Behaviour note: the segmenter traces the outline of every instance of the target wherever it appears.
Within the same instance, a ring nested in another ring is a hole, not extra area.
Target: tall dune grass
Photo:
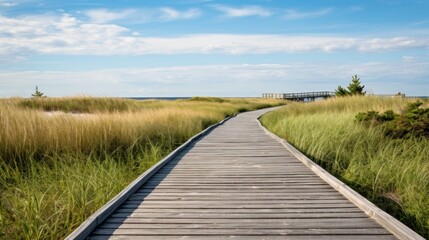
[[[104,204],[136,177],[186,140],[206,127],[240,111],[250,110],[282,104],[282,101],[257,99],[228,99],[208,101],[204,98],[189,100],[167,101],[137,101],[117,99],[81,97],[80,98],[12,99],[0,99],[0,239],[60,239],[68,234],[90,215]]]
[[[263,125],[292,144],[329,171],[360,192],[370,200],[427,238],[429,237],[429,140],[425,138],[393,139],[385,136],[380,126],[368,128],[355,122],[355,115],[359,112],[373,110],[381,112],[390,109],[401,113],[406,107],[407,103],[415,100],[395,98],[359,97],[349,97],[347,98],[335,98],[320,102],[306,103],[293,103],[278,110],[264,115],[261,119]]]

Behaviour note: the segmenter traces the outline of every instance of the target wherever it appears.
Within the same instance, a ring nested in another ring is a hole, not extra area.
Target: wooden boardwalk
[[[395,239],[394,235],[370,218],[361,210],[310,170],[279,143],[265,133],[255,119],[268,110],[261,110],[237,115],[199,140],[193,143],[163,167],[155,174],[91,233],[90,239],[250,239]]]

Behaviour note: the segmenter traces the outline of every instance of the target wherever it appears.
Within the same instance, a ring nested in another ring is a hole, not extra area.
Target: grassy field
[[[61,239],[75,229],[78,225],[120,191],[136,177],[189,138],[208,126],[236,113],[282,104],[280,100],[243,99],[195,98],[188,100],[166,101],[137,101],[120,99],[80,97],[76,98],[16,99],[0,99],[0,239]]]
[[[396,139],[384,136],[382,127],[368,127],[355,121],[355,115],[359,112],[365,112],[371,110],[382,112],[391,109],[398,113],[404,110],[409,102],[414,102],[415,100],[395,98],[359,97],[348,97],[346,98],[334,98],[324,101],[308,103],[292,103],[278,110],[265,115],[260,119],[263,125],[298,148],[309,157],[362,194],[370,200],[427,238],[429,237],[429,138],[421,138]],[[422,107],[429,107],[427,100]]]

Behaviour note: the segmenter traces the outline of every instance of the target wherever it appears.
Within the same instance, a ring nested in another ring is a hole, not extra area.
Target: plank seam
[[[69,240],[81,240],[85,239],[108,217],[122,204],[133,194],[146,182],[169,162],[177,156],[190,145],[208,133],[215,128],[223,124],[230,119],[236,116],[237,114],[226,118],[220,122],[214,124],[208,127],[201,132],[195,135],[188,140],[169,154],[164,158],[147,170],[139,176],[125,188],[102,207],[90,216],[69,235],[64,239]]]
[[[261,116],[256,119],[257,123],[265,132],[268,135],[279,142],[299,160],[323,180],[348,199],[359,208],[365,212],[368,216],[400,239],[413,240],[423,240],[425,239],[407,226],[378,207],[341,181],[332,175],[310,159],[285,140],[276,135],[263,126],[259,120]]]

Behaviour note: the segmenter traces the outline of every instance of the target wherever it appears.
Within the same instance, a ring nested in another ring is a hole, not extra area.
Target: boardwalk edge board
[[[118,194],[102,207],[85,220],[82,224],[78,227],[69,235],[64,239],[69,240],[77,240],[86,239],[96,228],[99,225],[109,216],[147,181],[165,165],[183,151],[187,147],[205,135],[218,126],[221,125],[231,118],[236,116],[237,114],[226,118],[220,122],[212,125],[208,127],[201,132],[195,135],[164,158],[143,173],[138,177]]]
[[[261,128],[270,136],[279,142],[306,166],[327,183],[362,210],[370,217],[400,239],[424,240],[424,238],[422,237],[407,226],[398,220],[382,210],[358,193],[339,180],[314,162],[289,143],[275,134],[271,132],[262,125],[258,118],[256,120]]]

